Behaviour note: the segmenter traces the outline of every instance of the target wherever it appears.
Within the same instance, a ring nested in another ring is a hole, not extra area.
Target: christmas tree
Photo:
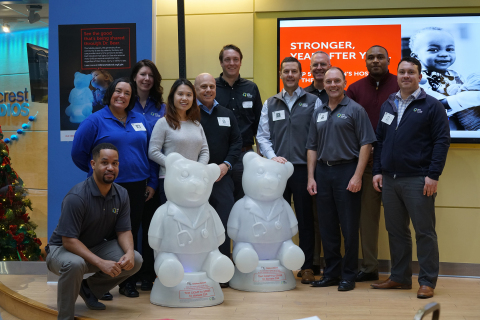
[[[36,236],[35,230],[37,225],[31,221],[26,208],[32,210],[31,201],[26,198],[27,192],[22,181],[10,165],[9,149],[3,140],[3,134],[0,125],[0,261],[32,261],[43,260],[40,248],[41,242]]]

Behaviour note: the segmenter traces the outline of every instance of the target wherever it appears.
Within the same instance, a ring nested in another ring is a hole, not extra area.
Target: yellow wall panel
[[[210,73],[216,77],[222,72],[219,61],[218,56],[221,49],[224,45],[233,43],[241,49],[244,57],[242,63],[241,72],[241,76],[245,78],[253,78],[253,14],[225,14],[223,15],[191,15],[186,17],[186,36],[187,74],[188,78],[194,78],[199,74],[205,72]]]
[[[24,182],[27,188],[43,189],[47,189],[47,176],[48,162],[47,164],[48,155],[47,151],[48,147],[48,132],[36,132],[29,132],[10,145],[9,145],[12,168],[14,169]],[[14,132],[10,131],[4,131],[5,137],[9,137]]]
[[[254,4],[254,0],[210,0],[206,1],[190,0],[185,0],[185,14],[201,14],[224,13],[238,13],[253,12]],[[157,15],[177,15],[177,6],[176,1],[168,0],[157,0]]]
[[[284,0],[255,0],[255,12],[262,12],[289,11],[318,10],[342,10],[346,8],[351,9],[383,9],[406,8],[415,8],[419,7],[426,8],[452,7],[452,1],[448,0],[426,1],[411,0],[395,1],[367,0],[368,1],[347,0],[339,1],[317,0],[302,0],[298,1]],[[474,0],[459,0],[454,2],[456,7],[473,7],[478,6],[478,1]]]
[[[438,186],[438,196],[436,200],[436,205],[446,207],[473,207],[480,208],[480,158],[480,149],[464,149],[450,148],[447,159],[446,165],[443,173],[440,178]]]
[[[177,20],[177,16],[160,16],[156,18],[156,58],[155,63],[161,74],[163,79],[177,79],[179,75],[178,70],[179,61],[178,58],[178,41]]]

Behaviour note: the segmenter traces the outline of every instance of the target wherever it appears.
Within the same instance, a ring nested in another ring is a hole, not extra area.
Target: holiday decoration
[[[31,122],[35,121],[37,117],[38,113],[38,112],[34,115],[36,116],[29,116],[29,122],[27,123],[22,124],[22,127],[15,131],[20,135],[25,133],[25,129],[26,130],[31,128]],[[2,141],[6,144],[9,144],[13,142],[14,141],[18,140],[18,136],[16,135],[11,135],[11,137],[10,138],[6,138]]]
[[[32,261],[43,260],[40,248],[41,242],[36,236],[34,231],[37,225],[31,221],[27,209],[32,210],[32,205],[30,200],[26,198],[28,192],[24,187],[23,182],[18,176],[11,166],[8,147],[3,139],[3,134],[0,125],[0,261]]]

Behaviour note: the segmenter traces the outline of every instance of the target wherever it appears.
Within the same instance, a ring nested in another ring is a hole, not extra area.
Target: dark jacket
[[[377,141],[374,153],[373,175],[384,173],[392,177],[425,176],[438,181],[444,167],[450,142],[450,134],[448,120],[444,107],[438,100],[429,95],[422,89],[420,94],[406,109],[397,127],[397,107],[395,103],[395,93],[391,94],[381,107],[380,116],[376,131]],[[386,112],[395,116],[391,124],[387,124],[381,121]]]

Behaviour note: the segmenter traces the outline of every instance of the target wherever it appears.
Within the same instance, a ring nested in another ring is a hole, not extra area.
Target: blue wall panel
[[[67,192],[77,183],[85,179],[87,175],[78,169],[73,163],[70,156],[72,142],[60,142],[59,78],[58,33],[58,25],[79,24],[136,23],[137,55],[137,60],[152,58],[152,0],[133,1],[129,0],[76,1],[50,0],[49,5],[50,10],[49,15],[49,114],[48,121],[49,127],[48,148],[49,152],[48,161],[48,232],[49,238],[58,223],[62,201]]]

